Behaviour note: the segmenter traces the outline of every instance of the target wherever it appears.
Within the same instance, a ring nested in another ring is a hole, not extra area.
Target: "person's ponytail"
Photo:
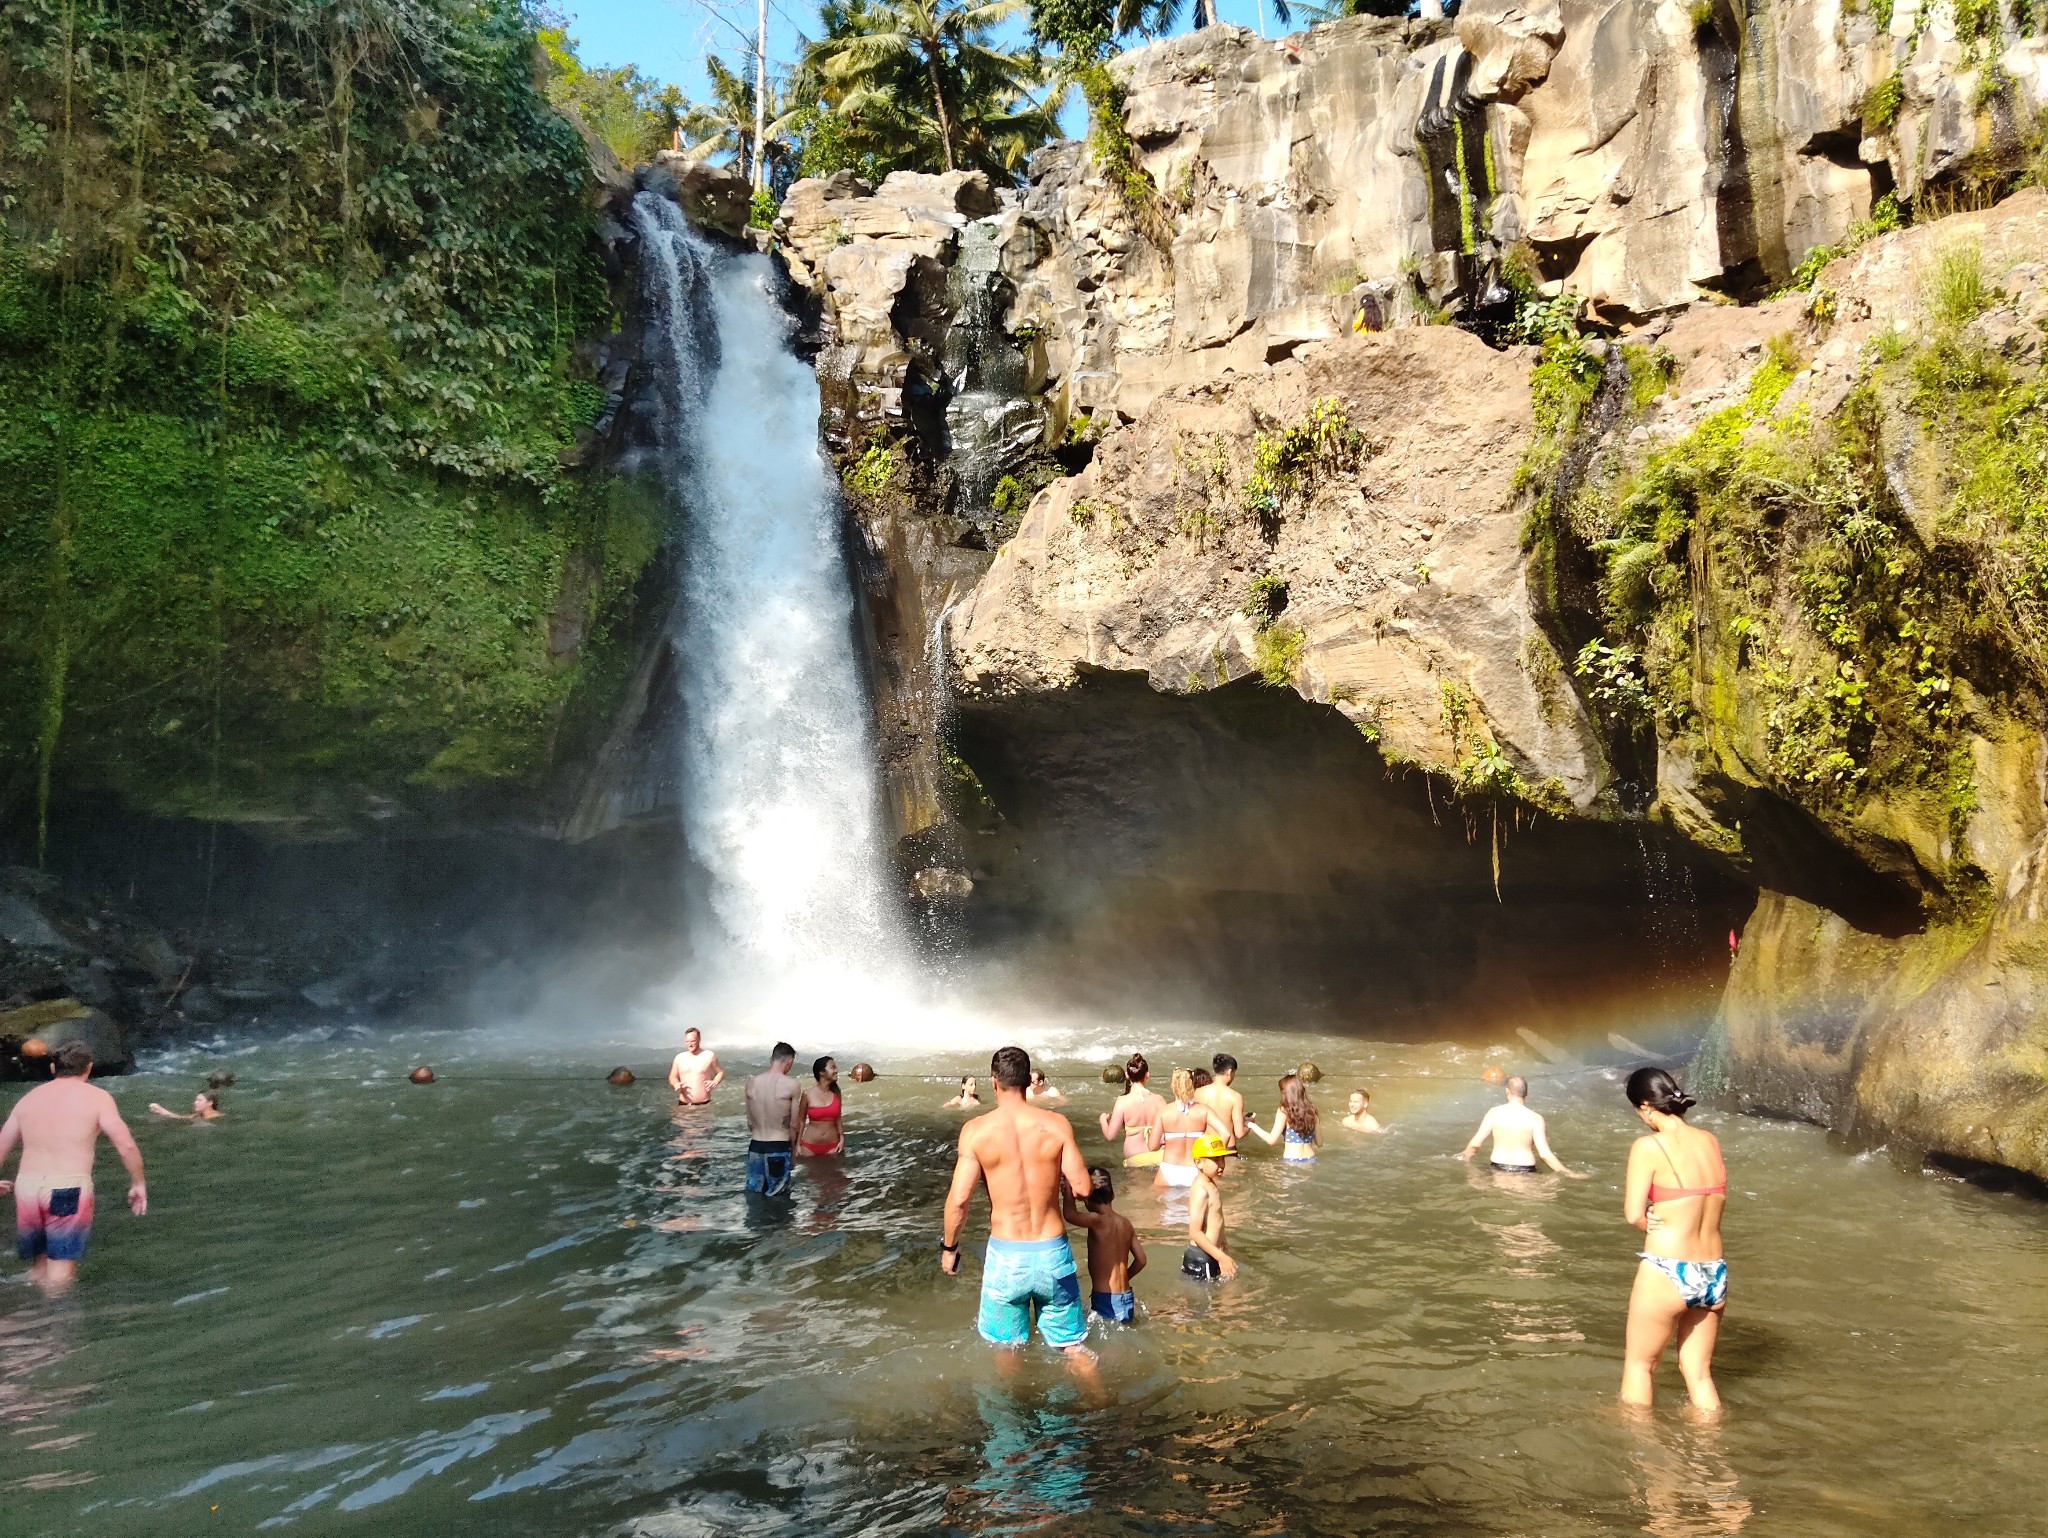
[[[1640,1108],[1646,1106],[1667,1115],[1682,1117],[1698,1104],[1694,1098],[1686,1094],[1668,1071],[1660,1067],[1651,1066],[1637,1069],[1627,1080],[1626,1092],[1630,1105]]]

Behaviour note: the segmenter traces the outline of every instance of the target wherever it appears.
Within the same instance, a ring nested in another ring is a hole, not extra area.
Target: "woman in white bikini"
[[[1719,1225],[1726,1202],[1727,1172],[1718,1141],[1711,1133],[1690,1127],[1682,1118],[1696,1104],[1663,1068],[1647,1067],[1632,1073],[1625,1091],[1639,1118],[1652,1130],[1631,1148],[1625,1186],[1625,1218],[1646,1234],[1629,1306],[1621,1401],[1646,1408],[1652,1403],[1654,1374],[1675,1333],[1680,1368],[1695,1408],[1712,1417],[1722,1408],[1710,1371],[1729,1281]]]
[[[1161,1154],[1155,1188],[1184,1188],[1193,1186],[1197,1171],[1192,1155],[1193,1142],[1198,1136],[1212,1131],[1221,1137],[1222,1127],[1208,1107],[1194,1100],[1195,1084],[1191,1071],[1183,1068],[1174,1070],[1171,1081],[1174,1100],[1158,1113]]]
[[[1142,1053],[1132,1052],[1125,1067],[1126,1090],[1109,1112],[1099,1115],[1099,1122],[1104,1138],[1111,1141],[1120,1135],[1124,1138],[1124,1160],[1126,1167],[1151,1167],[1161,1163],[1161,1144],[1158,1137],[1158,1116],[1164,1100],[1147,1086],[1150,1066]]]

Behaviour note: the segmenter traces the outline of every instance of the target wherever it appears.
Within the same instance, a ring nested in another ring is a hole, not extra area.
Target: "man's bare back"
[[[93,1210],[92,1174],[99,1137],[104,1133],[130,1173],[129,1206],[138,1217],[148,1210],[141,1154],[111,1095],[88,1082],[90,1059],[81,1055],[76,1061],[58,1056],[59,1076],[25,1094],[0,1127],[0,1168],[19,1143],[22,1156],[15,1181],[0,1181],[0,1193],[13,1188],[16,1200],[18,1237],[23,1258],[32,1261],[32,1278],[48,1289],[68,1285],[89,1233]]]
[[[1459,1158],[1468,1159],[1489,1136],[1493,1139],[1490,1160],[1495,1169],[1511,1172],[1535,1171],[1539,1159],[1560,1174],[1581,1178],[1556,1158],[1548,1143],[1545,1119],[1525,1105],[1527,1082],[1517,1075],[1506,1082],[1506,1102],[1489,1110]]]
[[[968,1122],[961,1132],[958,1157],[963,1165],[970,1162],[989,1189],[991,1234],[998,1239],[1037,1240],[1065,1234],[1066,1224],[1061,1212],[1060,1191],[1062,1177],[1085,1192],[1089,1180],[1070,1123],[1063,1116],[1020,1100],[1013,1104],[999,1098],[997,1107]]]
[[[1235,1147],[1247,1130],[1244,1097],[1227,1082],[1217,1080],[1195,1091],[1195,1100],[1213,1113],[1216,1123],[1224,1129],[1222,1135],[1230,1146]]]
[[[760,1141],[791,1141],[800,1134],[802,1087],[785,1069],[771,1069],[747,1079],[745,1086],[745,1098],[750,1136]]]
[[[1043,1339],[1078,1362],[1092,1360],[1082,1347],[1087,1325],[1063,1211],[1063,1191],[1086,1192],[1091,1180],[1066,1117],[1029,1104],[1024,1093],[1030,1082],[1029,1058],[1020,1048],[1006,1047],[994,1054],[991,1067],[997,1105],[962,1127],[952,1184],[946,1201],[940,1264],[949,1275],[959,1272],[959,1238],[976,1187],[985,1185],[989,1194],[991,1235],[984,1262],[978,1331],[992,1346],[1019,1346],[1027,1342],[1034,1316]]]

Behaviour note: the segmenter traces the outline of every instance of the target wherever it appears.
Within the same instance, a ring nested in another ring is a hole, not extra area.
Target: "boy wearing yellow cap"
[[[1238,1268],[1225,1247],[1225,1220],[1219,1180],[1226,1159],[1237,1155],[1221,1138],[1207,1132],[1195,1140],[1190,1152],[1197,1174],[1189,1193],[1189,1244],[1183,1255],[1183,1272],[1202,1281],[1235,1277]]]

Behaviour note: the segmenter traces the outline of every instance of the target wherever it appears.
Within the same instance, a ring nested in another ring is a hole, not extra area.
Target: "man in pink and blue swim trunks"
[[[19,1143],[22,1151],[19,1171],[12,1185],[16,1205],[17,1253],[31,1265],[30,1278],[48,1294],[68,1288],[88,1242],[93,1216],[92,1169],[99,1136],[104,1132],[130,1173],[129,1205],[138,1217],[147,1210],[147,1196],[141,1154],[111,1095],[88,1082],[93,1064],[89,1049],[82,1042],[67,1042],[51,1055],[53,1079],[24,1095],[0,1128],[0,1168]],[[10,1184],[0,1180],[0,1192]]]

